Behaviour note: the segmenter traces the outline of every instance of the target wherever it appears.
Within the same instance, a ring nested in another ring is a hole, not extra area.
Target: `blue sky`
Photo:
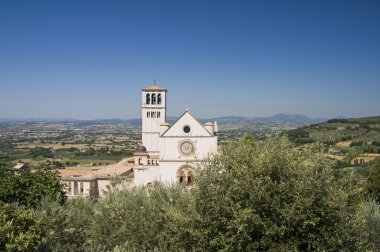
[[[232,115],[253,116],[266,116],[282,112],[303,114],[313,117],[333,117],[337,116],[356,117],[380,114],[380,0],[326,0],[194,1],[51,0],[41,1],[0,0],[0,117],[35,117],[91,119],[96,118],[140,118],[140,88],[151,85],[156,78],[158,85],[168,88],[168,114],[174,116],[180,115],[187,104],[194,114],[201,118]]]

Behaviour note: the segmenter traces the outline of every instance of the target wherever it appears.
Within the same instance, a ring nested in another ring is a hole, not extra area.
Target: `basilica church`
[[[150,86],[142,89],[142,142],[137,147],[133,157],[123,159],[119,163],[106,166],[89,167],[81,168],[67,168],[58,170],[62,181],[66,184],[68,197],[103,197],[116,176],[124,182],[119,186],[125,188],[130,188],[134,186],[144,186],[149,187],[154,181],[158,181],[168,185],[178,183],[191,187],[195,184],[194,176],[197,172],[200,161],[209,156],[217,153],[217,134],[218,130],[216,122],[210,122],[202,124],[186,109],[184,112],[172,126],[166,122],[167,90],[158,86]]]
[[[209,122],[202,125],[187,109],[184,112],[172,126],[166,122],[167,90],[158,86],[152,86],[142,89],[142,145],[138,146],[134,156],[135,160],[133,168],[134,176],[134,184],[137,186],[144,186],[148,185],[154,181],[159,181],[169,184],[177,182],[188,186],[192,186],[194,182],[194,175],[196,172],[199,161],[217,152],[217,134],[218,130],[216,122]]]

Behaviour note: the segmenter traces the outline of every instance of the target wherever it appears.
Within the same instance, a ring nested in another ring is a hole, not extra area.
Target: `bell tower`
[[[166,122],[166,96],[167,90],[161,87],[154,85],[142,89],[142,142],[145,147],[149,153],[159,153],[159,145],[160,125]]]

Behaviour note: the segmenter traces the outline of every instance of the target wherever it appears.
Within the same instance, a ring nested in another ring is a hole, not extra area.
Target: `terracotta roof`
[[[104,166],[100,166],[88,168],[72,168],[60,169],[58,170],[61,176],[61,180],[91,180],[100,177],[106,177],[119,176],[124,174],[133,168],[133,163],[131,162],[135,159],[132,157],[130,158],[126,158],[115,164]]]
[[[156,85],[152,85],[154,86],[150,86],[142,89],[144,91],[167,91],[167,89],[161,87]]]
[[[100,177],[108,176],[110,177],[115,176],[119,176],[124,174],[130,170],[133,169],[133,163],[129,162],[135,159],[132,157],[130,158],[126,158],[115,164],[101,167],[101,168],[96,171],[95,171],[90,174],[84,175],[83,178],[87,178]]]
[[[86,168],[83,167],[79,168],[70,168],[60,169],[56,170],[60,173],[61,178],[66,179],[64,178],[77,177],[81,177],[81,176],[89,174],[93,172],[94,170],[94,168]]]

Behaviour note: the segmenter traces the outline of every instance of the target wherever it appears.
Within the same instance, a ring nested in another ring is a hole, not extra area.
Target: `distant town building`
[[[23,163],[18,163],[11,169],[18,170],[22,170],[28,168],[28,165]]]

